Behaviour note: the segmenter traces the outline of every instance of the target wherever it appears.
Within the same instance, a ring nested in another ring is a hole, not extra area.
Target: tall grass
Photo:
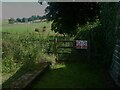
[[[48,61],[54,62],[55,56],[53,55],[49,55],[46,53],[44,52],[47,52],[47,48],[49,44],[48,45],[47,38],[48,40],[47,36],[40,36],[40,34],[32,33],[23,33],[25,34],[21,33],[23,34],[3,34],[2,40],[3,38],[2,45],[2,64],[3,68],[2,66],[3,80],[4,78],[3,82],[9,78],[11,76],[24,65],[25,67],[25,69],[33,68],[34,65],[41,62]],[[7,74],[12,73],[6,78],[5,79],[4,75],[9,75]]]

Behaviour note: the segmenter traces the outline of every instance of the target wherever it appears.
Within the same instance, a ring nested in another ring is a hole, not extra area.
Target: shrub
[[[51,58],[50,56],[45,53],[47,49],[48,45],[46,41],[47,38],[45,38],[37,37],[36,34],[33,34],[29,33],[27,34],[21,34],[17,35],[17,37],[11,34],[10,35],[6,35],[6,37],[4,36],[6,38],[3,38],[2,46],[3,50],[2,49],[3,55],[2,54],[3,60],[3,70],[4,74],[7,68],[9,72],[14,69],[18,66],[13,66],[15,65],[19,65],[17,64],[21,65],[26,64],[27,67],[33,66],[32,65],[42,61],[44,61],[42,60],[46,61]],[[10,37],[11,35],[11,39]]]

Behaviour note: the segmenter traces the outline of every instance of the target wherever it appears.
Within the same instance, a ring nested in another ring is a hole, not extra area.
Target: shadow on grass
[[[83,56],[82,54],[83,53],[79,51],[79,53],[73,50],[74,51],[70,54],[66,55],[62,55],[58,57],[58,63],[55,65],[50,67],[52,68],[43,76],[37,79],[31,84],[30,88],[34,89],[37,88],[115,88],[117,87],[114,83],[109,75],[109,73],[102,68],[98,67],[96,66],[98,65],[94,65],[90,63],[89,64],[89,60],[85,53],[86,53],[85,51]],[[65,60],[63,61],[61,61],[61,58]]]
[[[51,67],[51,69],[43,76],[39,78],[35,81],[32,83],[30,88],[58,88],[113,88],[115,87],[113,83],[111,83],[110,79],[107,75],[103,74],[103,71],[94,69],[94,70],[90,68],[89,67],[87,64],[77,63],[63,63],[61,64],[56,64],[55,66]]]
[[[89,59],[87,50],[76,50],[74,47],[71,51],[71,53],[58,55],[58,60],[56,61],[61,62],[62,61],[67,63],[68,62],[72,62],[75,63],[73,62],[86,63],[84,62],[88,63],[89,61],[88,57]]]

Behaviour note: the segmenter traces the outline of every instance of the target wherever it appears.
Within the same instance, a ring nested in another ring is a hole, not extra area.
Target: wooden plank
[[[65,40],[57,40],[57,42],[73,42],[75,41]],[[55,42],[55,40],[48,40],[51,42]]]
[[[58,42],[73,42],[75,41],[65,40],[58,40]]]
[[[61,46],[56,48],[73,48],[73,46],[63,47],[65,46]]]
[[[55,52],[58,54],[70,54],[72,53],[64,52]],[[52,52],[47,52],[50,53],[54,53]]]
[[[70,54],[72,53],[63,52],[59,52],[56,54]]]

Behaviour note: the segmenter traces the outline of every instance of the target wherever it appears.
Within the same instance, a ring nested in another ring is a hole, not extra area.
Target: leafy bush
[[[101,39],[101,38],[100,34],[101,36],[100,31],[100,24],[99,20],[95,20],[97,21],[93,23],[89,23],[82,27],[80,27],[78,28],[78,32],[76,36],[75,35],[75,40],[79,39],[82,40],[87,40],[88,42],[88,51],[87,49],[84,53],[86,53],[88,56],[88,52],[89,50],[89,55],[90,57],[88,61],[90,61],[90,63],[100,63],[101,62],[100,57],[97,57],[101,55],[100,51],[102,50]],[[82,53],[84,52],[81,50],[78,51]]]
[[[12,58],[10,59],[4,59],[2,62],[2,71],[3,73],[7,73],[14,72],[21,67],[21,65],[17,63],[16,64]]]
[[[111,65],[112,57],[116,41],[117,32],[116,34],[115,29],[116,25],[117,17],[116,19],[118,8],[118,2],[113,2],[115,3],[110,2],[108,3],[101,3],[101,16],[100,20],[101,24],[101,33],[100,33],[102,37],[101,38],[104,50],[103,48],[102,51],[103,49],[102,54],[102,55],[105,66],[109,67],[110,63]]]
[[[98,64],[98,63],[104,66],[105,67],[109,68],[109,66],[112,60],[112,57],[116,41],[117,36],[120,36],[118,35],[119,31],[118,33],[119,29],[117,32],[115,32],[116,22],[117,21],[116,18],[117,13],[116,13],[118,9],[118,3],[114,3],[110,2],[112,3],[100,3],[101,5],[101,13],[99,21],[96,22],[90,25],[90,24],[87,25],[80,28],[79,27],[78,33],[75,38],[76,39],[86,39],[90,41],[90,53],[92,57],[91,58],[91,62],[94,62]],[[95,56],[99,56],[99,58],[97,57]]]

